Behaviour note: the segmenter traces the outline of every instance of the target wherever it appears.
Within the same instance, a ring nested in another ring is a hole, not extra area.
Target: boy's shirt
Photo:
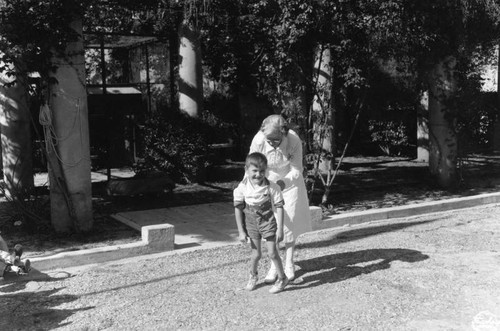
[[[265,179],[268,185],[260,186],[254,186],[248,178],[244,178],[234,190],[233,193],[234,206],[240,209],[244,209],[246,204],[251,205],[259,205],[268,199],[271,194],[271,200],[274,208],[283,207],[284,203],[282,193],[280,187],[276,183],[268,181],[269,180]]]

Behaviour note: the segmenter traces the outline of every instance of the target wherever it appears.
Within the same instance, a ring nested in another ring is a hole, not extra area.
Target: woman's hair
[[[285,119],[280,115],[274,114],[276,115],[271,115],[265,118],[262,123],[260,130],[263,134],[267,137],[279,134],[283,136],[287,135],[289,128],[287,123]]]
[[[246,157],[245,166],[246,167],[250,167],[248,166],[252,165],[258,168],[267,168],[267,159],[265,155],[261,153],[257,152],[253,152]]]

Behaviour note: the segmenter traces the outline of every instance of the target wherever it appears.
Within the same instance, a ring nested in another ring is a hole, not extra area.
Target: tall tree
[[[192,117],[197,117],[202,110],[203,104],[203,80],[200,32],[192,17],[186,17],[181,24],[179,31],[179,59],[180,57],[178,86],[179,96],[179,107],[181,111]]]
[[[453,124],[447,119],[446,114],[449,113],[447,101],[450,100],[457,91],[457,76],[455,72],[457,64],[457,59],[451,56],[436,64],[431,70],[429,76],[429,128],[430,150],[429,166],[432,174],[436,176],[441,186],[447,188],[455,187],[457,179],[457,158],[458,154],[457,133]]]
[[[23,200],[24,194],[28,194],[33,186],[33,181],[32,156],[30,114],[28,103],[27,77],[24,70],[16,70],[13,63],[7,65],[9,69],[0,74],[0,125],[4,182],[6,186],[7,192],[11,197]],[[9,72],[20,72],[23,71],[24,75],[9,75]]]
[[[1,4],[2,11],[0,29],[1,42],[0,50],[4,55],[2,61],[9,64],[24,63],[23,67],[15,67],[15,72],[9,67],[0,68],[6,73],[15,77],[21,81],[30,72],[37,72],[40,77],[39,88],[35,90],[36,96],[44,106],[41,110],[41,124],[45,126],[47,150],[50,171],[51,219],[55,229],[60,232],[75,231],[89,231],[92,226],[90,163],[88,139],[88,121],[86,101],[81,18],[83,6],[78,0],[66,0],[57,2],[28,0],[22,1],[4,0]]]
[[[473,101],[459,102],[460,96],[467,93],[467,87],[473,85],[469,81],[478,79],[478,66],[473,63],[477,56],[487,56],[490,47],[497,40],[500,33],[500,3],[492,0],[461,0],[459,1],[429,1],[414,3],[410,2],[404,3],[404,10],[407,20],[406,26],[410,27],[410,35],[418,37],[412,40],[413,55],[419,64],[419,71],[424,83],[424,89],[429,91],[429,140],[430,145],[429,164],[430,171],[443,188],[454,188],[458,183],[457,159],[459,154],[457,121]]]
[[[93,226],[89,137],[87,101],[85,85],[84,48],[83,43],[82,14],[74,0],[65,0],[62,7],[70,16],[70,28],[76,33],[76,38],[68,43],[63,53],[56,53],[52,60],[55,70],[50,73],[51,83],[49,88],[48,105],[43,108],[47,117],[50,121],[45,122],[46,141],[49,161],[51,214],[52,223],[56,231],[63,232],[75,231],[80,232],[89,231]]]

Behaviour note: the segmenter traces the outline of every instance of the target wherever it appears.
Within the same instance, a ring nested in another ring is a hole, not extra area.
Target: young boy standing
[[[281,259],[277,247],[277,243],[283,239],[283,199],[280,187],[266,178],[267,160],[263,154],[256,152],[248,155],[245,164],[245,178],[242,180],[234,191],[234,195],[235,217],[239,233],[239,241],[246,242],[249,237],[252,250],[252,254],[250,268],[250,277],[246,289],[250,291],[255,289],[258,280],[257,271],[258,263],[261,257],[261,239],[264,239],[269,256],[277,271],[278,279],[269,291],[271,293],[278,293],[284,290],[288,282],[284,272]],[[273,207],[276,209],[277,217],[274,216]]]

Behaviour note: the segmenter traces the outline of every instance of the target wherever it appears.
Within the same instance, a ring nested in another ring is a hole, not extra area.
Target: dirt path
[[[311,233],[301,238],[301,247],[296,262],[302,282],[288,287],[286,291],[277,295],[268,294],[268,286],[259,286],[253,293],[242,290],[247,277],[248,246],[237,246],[180,254],[166,254],[148,259],[144,257],[100,265],[36,275],[25,281],[12,279],[0,284],[0,330],[33,330],[46,329],[69,330],[156,330],[160,329],[199,330],[254,330],[258,329],[317,330],[500,330],[500,206],[496,205],[401,219],[383,223]],[[262,262],[259,273],[264,276],[265,268]]]

